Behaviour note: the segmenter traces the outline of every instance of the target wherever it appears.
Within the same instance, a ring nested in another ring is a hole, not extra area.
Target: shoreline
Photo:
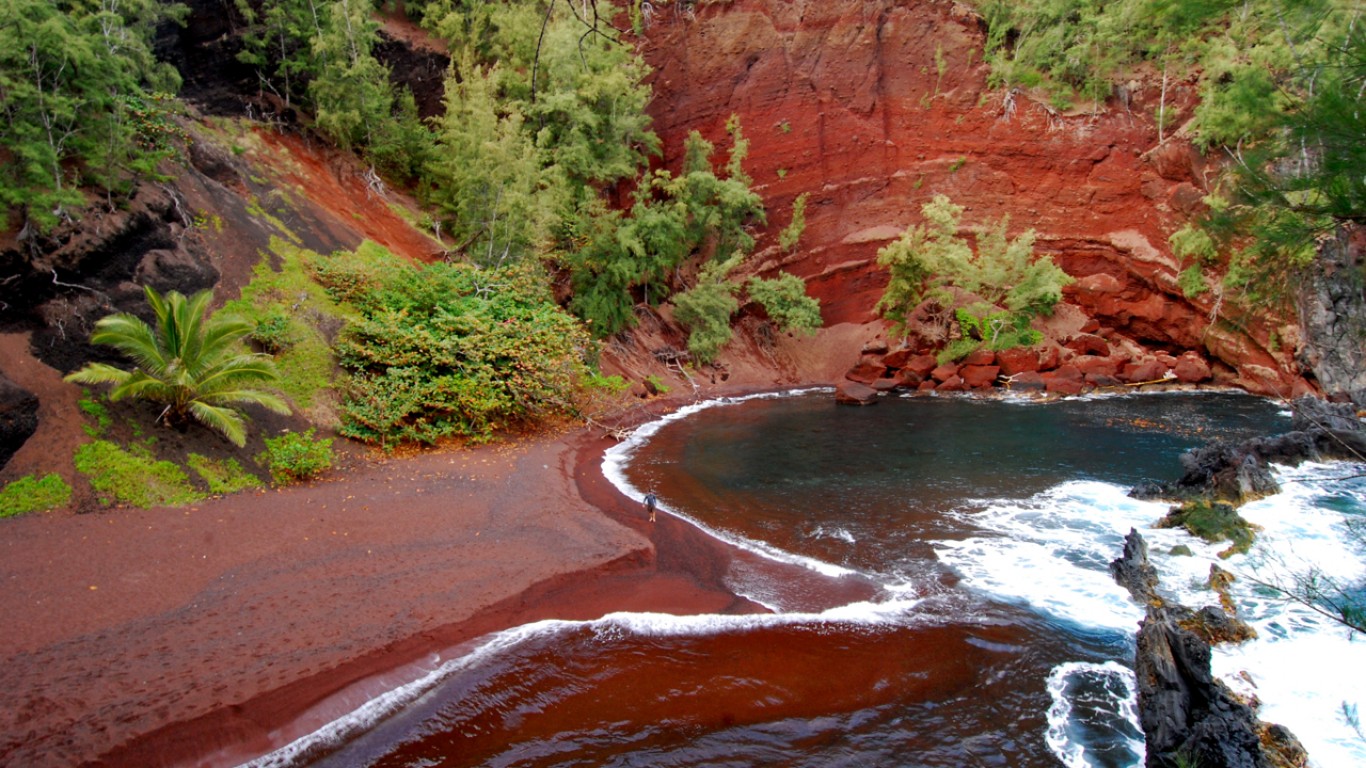
[[[732,555],[728,546],[667,515],[654,524],[602,474],[602,453],[615,442],[592,427],[376,463],[344,477],[306,486],[215,499],[192,507],[9,519],[0,550],[0,610],[18,624],[0,643],[0,685],[14,693],[0,717],[0,763],[25,765],[234,766],[273,751],[355,708],[355,696],[372,696],[420,674],[425,661],[493,632],[544,619],[587,620],[618,611],[745,613],[766,610],[729,592],[721,581]],[[659,400],[631,408],[625,422],[634,427],[684,406],[682,399]],[[754,392],[762,388],[739,387],[709,397]]]

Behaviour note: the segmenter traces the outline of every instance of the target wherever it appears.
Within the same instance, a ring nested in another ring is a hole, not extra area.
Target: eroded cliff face
[[[921,205],[940,192],[966,208],[963,223],[974,226],[1010,215],[1012,235],[1029,227],[1038,231],[1038,246],[1077,279],[1065,296],[1100,324],[1100,335],[1170,354],[1193,350],[1208,357],[1216,380],[1263,393],[1286,395],[1315,389],[1301,378],[1295,355],[1299,327],[1292,316],[1269,322],[1241,316],[1224,303],[1216,323],[1210,294],[1189,301],[1176,283],[1181,267],[1166,241],[1202,203],[1205,161],[1182,139],[1160,143],[1153,119],[1161,98],[1161,83],[1131,82],[1113,101],[1066,114],[1021,92],[987,88],[988,68],[981,63],[985,22],[964,4],[934,0],[904,1],[736,0],[724,3],[665,5],[653,12],[642,48],[653,69],[655,127],[664,141],[666,166],[677,167],[686,135],[693,128],[725,147],[724,121],[736,113],[752,143],[746,167],[771,211],[768,229],[760,241],[760,271],[783,269],[807,279],[809,292],[821,299],[826,324],[872,322],[887,278],[874,260],[877,250],[919,219]],[[776,248],[776,234],[790,221],[792,200],[808,191],[806,232],[794,254]],[[1194,98],[1191,83],[1167,83],[1166,110],[1184,122]]]

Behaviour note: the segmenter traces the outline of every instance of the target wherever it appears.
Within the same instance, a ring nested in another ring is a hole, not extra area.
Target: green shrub
[[[39,479],[31,475],[24,476],[5,485],[0,491],[0,518],[13,516],[38,511],[45,511],[66,506],[70,500],[72,489],[58,474],[51,473]]]
[[[735,294],[740,286],[726,281],[726,276],[740,262],[738,256],[725,262],[710,262],[704,268],[695,287],[674,297],[676,319],[689,330],[688,350],[699,363],[710,363],[733,336],[729,320],[739,307]]]
[[[187,459],[187,465],[203,479],[212,494],[226,495],[252,488],[257,488],[263,485],[259,479],[245,470],[236,459],[214,460],[192,452]]]
[[[781,330],[812,334],[823,324],[818,300],[806,294],[806,284],[802,279],[789,273],[782,273],[775,279],[752,278],[746,285],[750,297],[762,305],[769,316]]]
[[[313,428],[303,433],[288,432],[281,436],[265,440],[266,450],[257,456],[257,461],[267,466],[275,485],[285,485],[314,478],[331,467],[333,459],[332,438],[315,439]]]
[[[100,503],[108,506],[116,503],[142,508],[161,506],[177,506],[201,500],[204,496],[192,487],[185,472],[172,462],[155,460],[142,449],[126,450],[106,440],[97,440],[77,448],[74,458],[76,469],[86,477],[99,496]]]
[[[274,307],[256,321],[254,329],[249,337],[263,349],[273,354],[278,353],[292,346],[295,335],[290,318],[281,307]]]
[[[596,350],[579,323],[555,304],[542,268],[530,261],[496,268],[481,269],[465,265],[435,264],[422,268],[406,266],[391,269],[382,287],[356,298],[364,315],[341,332],[336,348],[341,364],[352,373],[348,398],[342,409],[342,434],[386,446],[405,441],[432,443],[451,436],[487,440],[500,430],[530,424],[546,416],[572,412],[579,384],[590,376],[586,362]]]

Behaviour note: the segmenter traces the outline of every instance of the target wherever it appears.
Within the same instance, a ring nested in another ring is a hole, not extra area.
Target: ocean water
[[[633,498],[654,489],[664,509],[751,554],[729,564],[727,585],[774,611],[767,615],[683,617],[619,613],[592,622],[543,622],[498,633],[431,664],[423,674],[254,765],[497,766],[758,766],[762,765],[1141,766],[1144,752],[1134,706],[1133,637],[1142,613],[1110,578],[1107,569],[1131,526],[1144,532],[1167,591],[1196,608],[1217,598],[1202,586],[1213,562],[1239,576],[1233,592],[1260,639],[1215,653],[1215,672],[1262,703],[1262,717],[1291,727],[1319,768],[1366,765],[1366,745],[1342,711],[1366,699],[1366,647],[1324,617],[1274,598],[1264,586],[1312,566],[1344,584],[1361,583],[1365,556],[1344,533],[1344,520],[1366,514],[1366,484],[1357,465],[1313,465],[1281,472],[1285,492],[1243,508],[1245,517],[1264,528],[1254,552],[1220,560],[1220,547],[1152,526],[1167,506],[1126,497],[1131,484],[1179,475],[1178,454],[1212,438],[1237,438],[1288,429],[1288,418],[1268,401],[1235,394],[1161,394],[1041,403],[950,398],[890,398],[871,408],[835,407],[827,391],[709,402],[644,427],[605,458],[604,471]],[[877,586],[871,598],[831,606],[824,584],[861,579]],[[1179,543],[1192,549],[1192,557],[1168,554]]]

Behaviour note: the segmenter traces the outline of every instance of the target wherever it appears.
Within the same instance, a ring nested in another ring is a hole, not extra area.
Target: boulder
[[[850,405],[869,405],[876,404],[880,394],[872,387],[853,381],[846,380],[836,385],[835,399],[836,403]]]
[[[1119,375],[1122,380],[1131,383],[1143,383],[1161,381],[1167,378],[1169,369],[1159,361],[1152,359],[1143,361],[1132,362],[1125,365]]]
[[[866,355],[885,355],[888,351],[888,346],[885,340],[880,339],[876,339],[866,343],[862,349],[862,353]]]
[[[1085,375],[1095,375],[1111,377],[1116,377],[1124,364],[1123,360],[1112,357],[1102,357],[1090,355],[1074,357],[1070,362]]]
[[[18,451],[37,429],[39,421],[38,416],[39,400],[37,396],[15,384],[0,373],[0,468],[4,467],[12,456]]]
[[[915,353],[909,348],[903,348],[889,353],[884,356],[882,361],[884,365],[891,369],[899,369],[904,368],[911,359],[915,357]]]
[[[978,349],[959,361],[961,365],[989,366],[995,364],[997,354],[994,350]]]
[[[1090,333],[1078,334],[1064,346],[1080,355],[1094,355],[1104,357],[1110,356],[1110,346],[1105,339]]]
[[[924,377],[914,371],[903,368],[895,373],[893,377],[896,382],[898,387],[902,388],[911,389],[918,387],[924,381]]]
[[[903,371],[909,371],[918,375],[922,380],[929,377],[931,374],[939,365],[935,356],[926,354],[915,356],[908,360],[902,368]]]
[[[1212,373],[1208,363],[1196,353],[1190,351],[1178,358],[1172,370],[1178,380],[1188,384],[1195,384],[1207,381],[1212,378]]]
[[[1000,371],[999,366],[991,365],[964,365],[959,371],[959,375],[966,387],[974,389],[993,387]]]
[[[1036,392],[1045,390],[1046,384],[1042,374],[1036,371],[1027,371],[1011,375],[1006,384],[1007,388],[1016,391],[1032,391]]]
[[[875,358],[865,357],[845,374],[846,379],[866,385],[870,385],[878,379],[886,377],[887,367]]]
[[[1040,361],[1038,351],[1032,348],[1024,347],[1017,347],[996,352],[996,363],[1000,366],[1001,374],[1009,376],[1028,371],[1038,371],[1040,367]]]
[[[955,374],[942,382],[936,387],[936,391],[949,392],[965,391],[967,387],[962,378]]]
[[[1147,743],[1147,766],[1195,765],[1232,768],[1272,768],[1260,739],[1263,729],[1251,707],[1239,700],[1228,688],[1212,676],[1210,644],[1183,625],[1204,616],[1207,622],[1217,623],[1227,616],[1218,607],[1197,615],[1180,605],[1169,605],[1157,593],[1158,579],[1147,558],[1147,546],[1141,535],[1131,528],[1120,557],[1111,563],[1110,569],[1117,582],[1129,590],[1134,600],[1145,608],[1146,615],[1139,629],[1135,657],[1139,718]]]
[[[877,392],[889,392],[903,385],[898,379],[890,377],[876,379],[870,386]]]
[[[936,381],[942,383],[953,377],[957,377],[959,365],[955,363],[949,363],[937,367],[930,372],[930,376]]]

